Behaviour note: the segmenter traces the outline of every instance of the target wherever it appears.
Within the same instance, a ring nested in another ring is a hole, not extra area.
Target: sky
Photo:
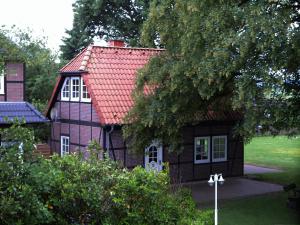
[[[72,29],[73,14],[72,7],[72,3],[76,0],[0,0],[0,26],[4,25],[9,26],[15,25],[22,29],[30,28],[33,32],[33,36],[44,36],[48,37],[48,47],[56,51],[60,50],[59,49],[59,45],[62,44],[61,38],[65,35],[65,29]]]

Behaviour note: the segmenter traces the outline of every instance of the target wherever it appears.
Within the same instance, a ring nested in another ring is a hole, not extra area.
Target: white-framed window
[[[4,80],[4,72],[3,69],[0,73],[0,94],[4,94],[5,93]]]
[[[81,101],[84,102],[90,102],[91,100],[91,99],[86,86],[83,79],[81,77]]]
[[[71,100],[74,101],[79,101],[79,97],[80,83],[80,78],[78,77],[72,77],[71,80]]]
[[[70,153],[70,146],[69,137],[67,136],[61,136],[61,156],[65,155]]]
[[[70,80],[69,78],[65,78],[65,80],[62,88],[61,95],[61,100],[68,101],[69,101],[70,97]]]
[[[212,160],[213,162],[226,161],[227,159],[227,136],[223,135],[221,136],[213,136],[212,139]]]
[[[206,137],[195,137],[194,144],[194,163],[196,164],[201,163],[205,163],[210,162],[210,137],[208,136]]]

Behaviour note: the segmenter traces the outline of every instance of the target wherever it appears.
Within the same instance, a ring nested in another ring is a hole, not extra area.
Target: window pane
[[[226,137],[214,137],[213,140],[213,158],[216,159],[224,159],[226,154],[225,155],[226,147]]]
[[[219,144],[221,145],[225,145],[225,138],[219,138]]]
[[[151,161],[157,162],[158,161],[157,158],[157,148],[155,146],[151,146],[149,149],[149,162],[153,162]]]
[[[196,139],[195,154],[196,161],[197,160],[207,160],[208,158],[209,149],[208,142],[209,144],[209,139],[207,138],[198,138],[200,139]]]
[[[61,149],[62,155],[70,153],[69,152],[69,137],[61,137]]]
[[[219,157],[221,158],[225,158],[225,152],[223,151],[222,153],[221,151]]]
[[[62,92],[62,97],[65,98],[69,98],[70,84],[70,80],[67,78],[66,78]]]
[[[87,88],[82,78],[82,84],[81,82],[82,86],[82,99],[87,100],[91,99],[90,98],[90,96],[87,90]]]
[[[72,98],[78,98],[79,96],[79,78],[75,78],[77,79],[72,79]]]

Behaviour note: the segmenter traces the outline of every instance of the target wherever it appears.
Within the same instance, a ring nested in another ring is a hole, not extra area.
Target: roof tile
[[[0,124],[7,124],[14,120],[14,119],[18,119],[19,121],[23,121],[23,118],[24,119],[26,123],[43,123],[48,121],[45,117],[30,104],[26,102],[0,102]]]
[[[126,48],[120,47],[109,47],[89,46],[80,53],[59,71],[62,73],[67,72],[82,72],[84,81],[91,96],[96,111],[102,124],[122,124],[125,116],[133,105],[132,92],[135,86],[135,81],[138,70],[142,68],[149,60],[150,58],[159,54],[163,50],[159,49]],[[221,118],[234,117],[237,115],[220,115],[220,113],[214,113],[210,112],[204,116],[200,116],[202,120],[208,120]],[[47,111],[47,115],[48,115],[53,104],[55,95],[58,91],[59,84],[63,81],[60,78],[57,83],[49,104]],[[146,87],[145,92],[149,92],[152,90]]]

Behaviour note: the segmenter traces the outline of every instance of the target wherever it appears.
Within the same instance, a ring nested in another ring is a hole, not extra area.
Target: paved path
[[[250,174],[255,174],[272,173],[276,173],[283,172],[282,170],[278,169],[264,167],[251,165],[247,164],[245,164],[244,167],[244,173],[245,175]]]
[[[235,177],[233,178],[226,178],[225,182],[222,186],[218,185],[218,199],[222,200],[223,199],[230,199],[264,194],[273,192],[277,192],[282,191],[282,185],[273,184],[265,182],[257,181],[244,178],[239,178]],[[203,203],[207,204],[214,201],[214,187],[210,187],[206,181],[197,182],[188,184],[184,184],[184,186],[188,187],[192,190],[192,195],[197,204],[201,205]]]

